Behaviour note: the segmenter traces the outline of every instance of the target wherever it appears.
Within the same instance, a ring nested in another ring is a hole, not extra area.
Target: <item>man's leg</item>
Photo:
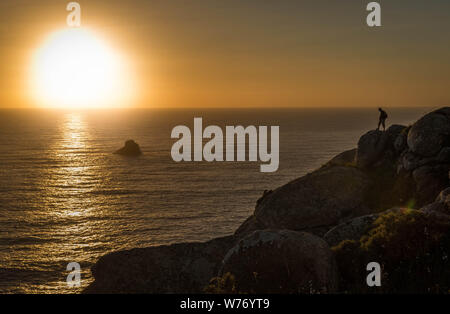
[[[385,130],[385,122],[384,118],[382,122],[383,130],[384,132]]]

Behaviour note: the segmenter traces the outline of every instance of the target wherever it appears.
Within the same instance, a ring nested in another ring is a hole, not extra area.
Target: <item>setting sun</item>
[[[31,88],[34,100],[42,107],[71,108],[124,107],[130,99],[131,93],[131,84],[128,70],[122,57],[112,48],[91,31],[79,28],[73,28],[55,32],[37,50],[33,57],[31,73]]]

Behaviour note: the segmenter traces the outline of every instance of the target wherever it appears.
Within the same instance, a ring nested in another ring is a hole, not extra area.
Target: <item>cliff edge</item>
[[[372,130],[361,136],[356,148],[339,154],[322,167],[263,195],[257,202],[254,213],[230,236],[201,243],[184,243],[115,252],[102,256],[92,269],[95,280],[84,293],[283,293],[408,292],[448,292],[450,288],[450,201],[449,175],[450,165],[450,107],[445,107],[425,115],[411,126],[392,125],[385,131]],[[382,265],[382,285],[371,290],[366,283],[366,264],[372,260]]]

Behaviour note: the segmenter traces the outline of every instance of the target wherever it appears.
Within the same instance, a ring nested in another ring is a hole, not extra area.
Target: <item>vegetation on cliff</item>
[[[340,275],[340,292],[353,293],[445,293],[450,292],[450,222],[437,220],[422,212],[415,210],[405,209],[397,212],[389,212],[382,215],[374,222],[370,230],[358,240],[345,240],[332,248],[335,253]],[[367,272],[366,265],[371,262],[377,262],[381,265],[382,285],[378,287],[369,287],[366,283]]]

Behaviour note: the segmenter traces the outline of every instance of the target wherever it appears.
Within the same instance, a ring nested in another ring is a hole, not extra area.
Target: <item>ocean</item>
[[[378,119],[377,108],[365,109],[135,109],[75,111],[33,109],[0,109],[0,293],[78,293],[93,280],[90,268],[100,256],[112,251],[190,241],[202,241],[231,234],[253,212],[256,201],[265,190],[274,189],[321,166],[338,153],[356,147],[359,137],[368,130],[376,128]],[[193,130],[193,117],[202,117],[204,128],[208,125],[255,125],[280,126],[280,167],[275,173],[260,173],[260,162],[173,162],[170,153],[172,144],[171,129],[178,125],[187,125]],[[432,108],[388,108],[388,124],[410,124]],[[66,283],[66,265],[74,261],[82,265],[81,288],[69,288]],[[143,155],[134,159],[112,154],[129,139],[133,139],[142,147]]]

